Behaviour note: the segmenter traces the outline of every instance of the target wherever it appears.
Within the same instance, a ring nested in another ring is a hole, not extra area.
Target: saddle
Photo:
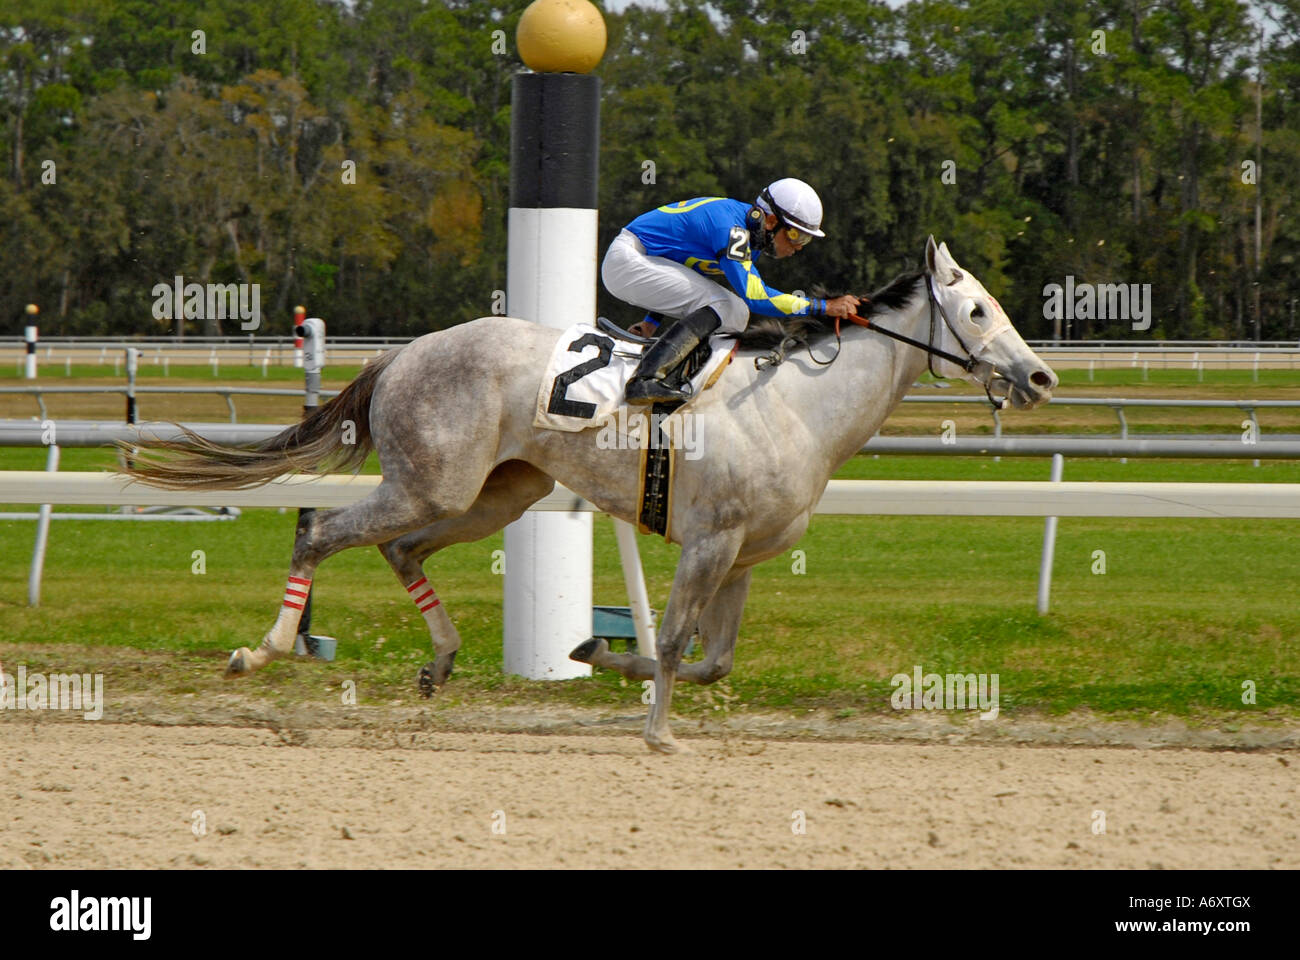
[[[672,380],[678,385],[691,379],[707,364],[713,353],[710,341],[706,339],[697,346],[672,376]],[[595,326],[602,332],[619,340],[646,346],[654,342],[654,338],[647,338],[634,334],[605,317],[597,317]],[[673,402],[653,405],[657,412],[660,408],[669,413],[682,405],[685,401]]]

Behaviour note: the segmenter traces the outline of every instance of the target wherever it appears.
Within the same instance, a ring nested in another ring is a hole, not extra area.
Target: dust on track
[[[434,714],[427,710],[284,711],[232,696],[203,704],[121,702],[98,723],[50,713],[0,713],[0,746],[8,768],[0,792],[0,868],[374,868],[649,868],[944,868],[1294,868],[1300,865],[1300,732],[1292,726],[1236,733],[1056,720],[1003,723],[997,729],[915,721],[848,730],[824,717],[753,716],[678,722],[676,729],[693,753],[669,758],[648,753],[637,735],[642,717],[590,710],[507,707]],[[203,835],[195,835],[196,811],[202,813]],[[1103,810],[1106,832],[1093,832]]]

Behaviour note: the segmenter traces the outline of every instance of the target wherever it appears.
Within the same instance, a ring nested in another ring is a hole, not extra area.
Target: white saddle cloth
[[[538,428],[574,432],[605,425],[624,404],[624,389],[645,349],[643,345],[613,338],[589,324],[579,323],[565,330],[559,339],[549,361],[538,392],[534,424]],[[715,335],[711,341],[713,352],[708,362],[691,380],[693,394],[687,405],[708,385],[730,357],[735,340]],[[627,422],[626,413],[619,420]]]

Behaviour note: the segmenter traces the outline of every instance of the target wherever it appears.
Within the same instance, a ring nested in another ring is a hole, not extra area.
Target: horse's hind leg
[[[346,548],[389,541],[440,517],[456,516],[468,509],[476,496],[477,483],[472,490],[465,480],[440,490],[437,500],[429,493],[432,483],[406,484],[386,477],[375,491],[359,502],[345,508],[317,511],[299,521],[286,592],[277,620],[256,650],[241,648],[232,654],[225,672],[226,677],[245,675],[261,668],[275,658],[291,655],[304,601],[316,567],[325,559]]]
[[[420,692],[427,697],[443,685],[450,676],[461,638],[423,571],[423,562],[435,552],[455,543],[478,541],[519,518],[528,507],[554,489],[554,480],[523,461],[509,461],[500,465],[490,474],[473,506],[463,515],[443,520],[383,544],[379,548],[423,616],[431,635],[435,658],[419,671]]]

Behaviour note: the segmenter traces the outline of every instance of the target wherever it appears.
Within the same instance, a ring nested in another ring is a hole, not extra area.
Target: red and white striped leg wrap
[[[440,601],[433,589],[428,583],[427,577],[423,577],[406,588],[419,610],[423,614],[439,605]]]
[[[283,606],[302,611],[310,591],[311,579],[289,576],[283,601]]]

